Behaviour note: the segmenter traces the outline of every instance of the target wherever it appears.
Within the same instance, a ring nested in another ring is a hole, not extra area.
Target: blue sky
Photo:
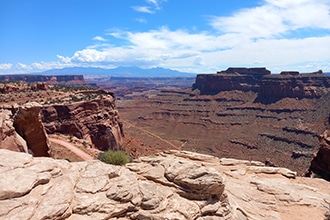
[[[56,68],[73,67],[95,67],[114,68],[118,66],[137,66],[143,68],[160,67],[195,73],[211,73],[232,66],[243,66],[250,67],[265,66],[273,72],[284,70],[295,70],[306,72],[320,70],[330,72],[330,0],[232,0],[228,1],[212,0],[118,0],[0,0],[0,74],[35,72]]]

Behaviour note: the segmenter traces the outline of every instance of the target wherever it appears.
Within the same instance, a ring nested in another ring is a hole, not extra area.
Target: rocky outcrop
[[[83,101],[74,103],[47,105],[42,107],[42,117],[47,133],[51,134],[58,133],[66,134],[74,136],[80,139],[85,139],[91,142],[94,146],[100,150],[115,149],[120,149],[122,144],[124,134],[122,124],[119,118],[117,109],[115,107],[115,99],[111,93],[104,93],[103,98],[99,98],[88,101]]]
[[[0,85],[0,93],[7,94],[7,93],[11,93],[19,90],[19,87],[14,85],[9,85],[4,84]]]
[[[45,91],[49,89],[49,87],[47,83],[43,82],[39,82],[35,83],[31,85],[31,89],[35,91],[41,90],[45,90]]]
[[[3,149],[8,149],[8,150],[24,152],[28,153],[28,147],[25,140],[17,133],[13,124],[13,115],[11,110],[7,109],[0,109],[0,148]]]
[[[227,70],[219,72],[216,74],[197,74],[196,81],[193,86],[193,90],[198,89],[202,95],[213,95],[223,91],[230,91],[234,90],[247,91],[253,91],[258,93],[257,102],[272,102],[272,101],[287,97],[292,98],[318,98],[330,90],[330,77],[322,73],[321,70],[313,73],[305,74],[301,74],[296,71],[284,71],[279,74],[270,74],[270,71],[264,68],[228,68]]]
[[[253,161],[246,161],[224,158],[220,160],[215,157],[183,151],[171,151],[152,157],[144,157],[123,167],[105,164],[95,160],[84,162],[72,163],[62,160],[56,160],[45,158],[34,158],[27,154],[17,153],[5,150],[0,150],[0,219],[196,219],[200,220],[209,219],[323,219],[327,210],[327,202],[330,198],[330,183],[320,179],[315,179],[296,177],[294,172],[284,168],[264,167],[262,163]]]
[[[320,147],[315,157],[313,158],[309,171],[314,173],[329,181],[330,181],[330,130],[326,130],[319,138],[320,142]]]
[[[51,150],[45,130],[41,120],[40,111],[41,106],[37,103],[27,103],[21,106],[16,105],[14,106],[6,106],[2,108],[0,114],[1,132],[0,130],[1,137],[0,144],[0,148],[29,153],[37,157],[42,156],[50,156],[50,152]]]
[[[46,82],[50,84],[72,85],[90,85],[84,79],[84,75],[41,75],[21,74],[14,74],[10,75],[0,75],[0,81],[8,82],[12,82],[21,81],[30,83],[37,82]]]

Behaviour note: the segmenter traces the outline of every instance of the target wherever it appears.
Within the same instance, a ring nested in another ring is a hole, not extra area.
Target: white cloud
[[[7,70],[11,69],[13,65],[10,63],[3,63],[1,64],[0,65],[0,70]]]
[[[313,28],[330,29],[330,6],[329,1],[315,0],[294,0],[290,1],[284,0],[266,0],[263,5],[253,8],[242,9],[231,16],[225,17],[213,17],[211,20],[210,25],[222,33],[232,33],[246,36],[250,38],[268,38],[281,37],[282,35],[298,29],[309,28]]]
[[[104,38],[100,36],[95,36],[93,39],[93,40],[98,41],[106,42],[107,40]]]
[[[136,11],[136,12],[152,14],[156,12],[156,11],[161,9],[160,3],[161,4],[162,2],[166,2],[166,0],[145,0],[145,2],[149,5],[145,6],[132,6],[132,9]]]
[[[23,70],[31,70],[32,69],[31,66],[28,65],[23,63],[17,63],[17,65],[16,65],[18,69]]]
[[[125,31],[116,29],[104,34],[116,40],[124,43],[120,45],[105,44],[90,45],[76,52],[70,57],[58,55],[58,62],[48,63],[35,63],[31,65],[17,64],[19,69],[40,69],[70,66],[108,66],[131,65],[143,67],[153,67],[157,66],[195,72],[214,72],[232,66],[265,66],[274,72],[279,72],[283,70],[297,70],[303,72],[319,70],[330,71],[330,55],[329,51],[330,45],[330,2],[325,0],[265,0],[263,4],[259,6],[240,10],[227,17],[212,17],[209,24],[215,29],[199,32],[180,29],[172,30],[167,27],[162,27],[152,30],[140,32]],[[301,29],[310,29],[323,31],[323,35],[307,36],[296,37],[292,34],[289,39],[286,38],[289,34]],[[153,0],[148,0],[147,10],[154,5],[159,5],[159,1]]]
[[[70,58],[59,55],[57,55],[58,59],[59,59],[64,63],[70,63],[71,61],[71,59]]]
[[[218,36],[207,32],[195,33],[190,33],[184,30],[171,30],[165,27],[145,32],[127,32],[119,30],[106,34],[126,42],[126,47],[109,45],[101,48],[88,48],[78,51],[71,57],[64,57],[58,56],[63,60],[70,61],[76,64],[80,63],[121,65],[154,66],[160,66],[174,68],[186,68],[190,66],[197,72],[202,71],[211,67],[220,69],[229,66],[254,66],[263,65],[270,68],[283,67],[291,67],[295,65],[300,68],[308,66],[299,64],[304,63],[324,63],[330,60],[330,54],[327,49],[330,48],[330,36],[318,37],[312,37],[300,39],[270,39],[264,38],[256,40],[251,40],[246,36],[242,36],[238,34],[224,34]]]
[[[145,13],[152,14],[156,12],[153,10],[148,6],[132,6],[133,9],[138,12],[143,13]]]
[[[147,23],[147,20],[143,18],[136,18],[135,20],[140,23]]]

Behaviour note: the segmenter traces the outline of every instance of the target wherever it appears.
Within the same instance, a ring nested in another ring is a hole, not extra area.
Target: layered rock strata
[[[193,90],[197,89],[200,90],[201,95],[213,95],[223,91],[239,90],[242,91],[252,91],[256,92],[259,90],[260,82],[261,78],[266,75],[270,75],[270,71],[265,68],[228,68],[227,70],[218,72],[215,74],[199,74],[196,76],[196,80],[193,86]]]
[[[104,93],[103,98],[99,98],[88,101],[83,101],[69,104],[64,104],[46,105],[42,107],[42,115],[46,130],[50,134],[59,133],[71,135],[81,139],[89,140],[94,146],[100,150],[115,149],[120,149],[123,141],[123,129],[121,121],[119,119],[118,112],[115,106],[115,100],[112,94]]]
[[[260,100],[265,99],[269,97],[277,99],[286,98],[296,98],[300,99],[305,98],[319,98],[323,95],[329,91],[330,85],[330,78],[321,72],[315,72],[317,73],[303,74],[288,74],[272,75],[266,76],[262,79],[260,83],[260,87],[258,97]]]
[[[1,136],[0,144],[0,148],[2,148],[29,153],[35,156],[50,156],[51,149],[48,140],[48,138],[41,120],[40,110],[42,106],[37,103],[27,103],[21,106],[16,105],[14,106],[4,106],[0,111],[0,120],[1,128],[0,132]]]
[[[108,165],[96,160],[74,163],[46,158],[34,158],[30,155],[0,149],[0,219],[7,219],[178,219],[271,219],[323,219],[327,210],[325,206],[330,199],[329,182],[319,179],[313,179],[296,177],[294,172],[284,168],[264,167],[262,163],[253,161],[245,161],[225,158],[221,159],[210,156],[195,153],[180,151],[171,151],[152,157],[144,157],[123,167]]]
[[[313,73],[305,74],[301,74],[296,71],[284,71],[279,74],[270,74],[270,71],[264,68],[228,68],[227,70],[219,72],[216,74],[198,74],[192,89],[198,89],[202,95],[213,95],[223,91],[230,91],[234,90],[259,92],[258,93],[257,101],[269,101],[276,100],[287,97],[292,98],[319,98],[329,90],[330,86],[330,77],[324,74],[321,70]]]

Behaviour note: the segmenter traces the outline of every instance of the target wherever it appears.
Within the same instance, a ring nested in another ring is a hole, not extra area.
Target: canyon
[[[119,78],[112,83],[100,84],[98,88],[70,86],[41,82],[7,82],[1,85],[0,126],[0,177],[0,218],[10,219],[230,219],[326,219],[330,216],[329,165],[330,95],[330,78],[320,71],[304,74],[293,71],[286,71],[274,76],[265,68],[230,68],[213,74],[201,74],[196,76],[195,82],[191,87],[189,78],[167,79],[133,79]],[[133,158],[132,162],[122,166],[108,165],[94,159],[98,153],[109,149],[125,151]],[[69,143],[87,154],[84,162],[68,162],[68,149],[58,148],[58,144]],[[60,150],[65,156],[56,155]],[[62,159],[56,161],[48,156]],[[137,87],[135,80],[141,81]]]
[[[1,139],[0,140],[0,148],[29,153],[35,156],[54,156],[51,145],[48,139],[48,135],[60,135],[69,142],[79,142],[83,149],[94,155],[97,151],[110,149],[117,150],[122,149],[124,135],[123,130],[122,123],[119,118],[115,103],[115,99],[112,92],[102,90],[83,87],[68,87],[49,85],[41,83],[31,84],[20,82],[9,86],[18,88],[14,92],[4,93],[2,97],[6,100],[0,106]],[[39,87],[35,85],[44,85]]]
[[[140,139],[145,149],[157,149],[163,147],[174,149],[171,145],[162,140],[168,141],[179,149],[209,154],[220,157],[230,157],[261,161],[272,166],[288,167],[303,176],[308,170],[312,159],[319,147],[319,137],[329,126],[330,98],[330,77],[319,71],[312,73],[302,74],[292,71],[286,71],[279,74],[270,74],[270,71],[264,68],[228,68],[230,69],[213,74],[198,74],[192,88],[173,89],[165,86],[156,91],[140,92],[119,97],[117,104],[121,116],[123,120],[126,134]],[[153,137],[139,128],[154,133]],[[153,138],[157,136],[161,138]]]

